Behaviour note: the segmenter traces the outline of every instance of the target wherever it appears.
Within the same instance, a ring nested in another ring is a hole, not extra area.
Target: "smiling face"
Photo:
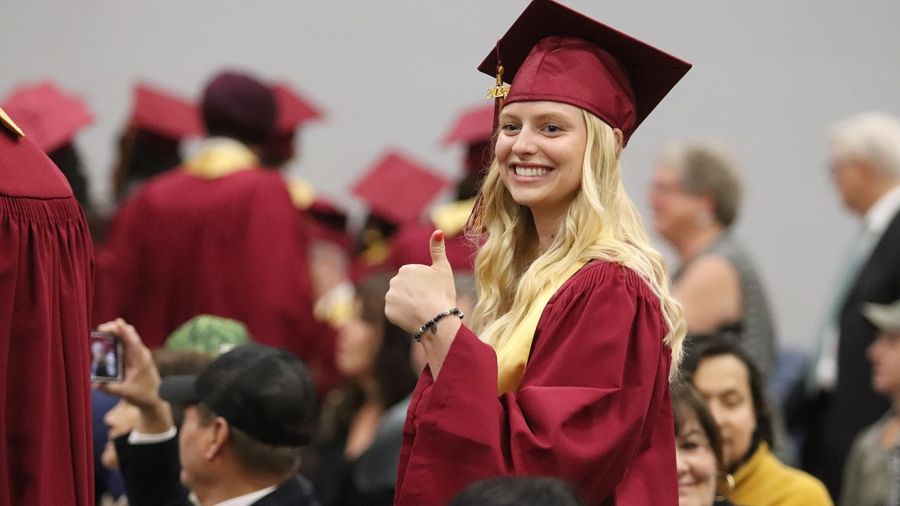
[[[516,203],[527,206],[535,216],[562,217],[581,187],[583,161],[587,136],[587,129],[582,111],[571,105],[547,101],[513,103],[504,107],[500,115],[500,131],[496,144],[496,157],[499,167],[501,180]]]
[[[695,413],[689,409],[684,409],[684,418],[679,432],[676,436],[676,456],[679,496],[679,506],[707,506],[712,504],[715,497],[717,476],[717,462],[711,443]]]

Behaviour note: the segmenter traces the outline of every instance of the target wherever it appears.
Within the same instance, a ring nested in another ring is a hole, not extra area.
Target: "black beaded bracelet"
[[[463,311],[456,306],[438,314],[419,328],[412,336],[418,343],[426,330],[431,330],[432,334],[436,334],[437,323],[444,318],[451,315],[458,316],[461,320],[465,317]]]

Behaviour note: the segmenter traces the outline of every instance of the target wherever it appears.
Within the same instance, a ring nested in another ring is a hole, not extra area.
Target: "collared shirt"
[[[898,184],[875,202],[865,214],[863,218],[866,227],[880,238],[889,225],[892,219],[900,209],[900,184]]]
[[[225,501],[216,504],[215,506],[249,506],[271,493],[276,489],[276,486],[271,486],[253,492],[229,499]]]

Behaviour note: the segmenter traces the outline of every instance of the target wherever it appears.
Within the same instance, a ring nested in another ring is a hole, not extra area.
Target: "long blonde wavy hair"
[[[686,329],[680,304],[672,298],[663,258],[651,245],[638,214],[621,181],[619,159],[620,148],[614,130],[593,114],[582,110],[587,130],[587,139],[583,162],[581,186],[569,208],[554,241],[544,252],[540,252],[538,237],[530,210],[516,203],[501,181],[499,163],[494,158],[482,187],[483,211],[481,219],[485,241],[476,258],[478,301],[472,319],[472,327],[484,341],[497,348],[509,339],[517,323],[523,319],[530,305],[551,281],[558,278],[575,263],[596,259],[617,263],[635,271],[646,281],[658,298],[668,331],[664,339],[672,354],[670,377],[675,375],[682,353],[682,345]]]

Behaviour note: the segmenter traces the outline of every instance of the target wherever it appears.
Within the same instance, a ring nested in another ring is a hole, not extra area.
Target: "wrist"
[[[446,324],[451,321],[454,323],[453,328],[458,329],[461,321],[464,317],[464,312],[457,307],[452,307],[444,311],[439,312],[420,326],[412,335],[413,339],[419,341],[425,336],[429,334],[433,336],[437,334],[438,330],[438,325],[442,323]]]

